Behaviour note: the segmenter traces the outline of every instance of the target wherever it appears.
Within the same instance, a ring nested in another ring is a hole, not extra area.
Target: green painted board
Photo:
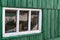
[[[37,0],[37,8],[41,8],[41,7],[42,3],[41,5],[42,1],[41,3],[42,0]]]
[[[59,11],[59,25],[58,30],[59,28],[58,32],[59,30],[58,35],[59,37],[60,35],[60,9]]]
[[[47,8],[51,8],[52,10],[53,6],[53,0],[47,0]]]
[[[57,38],[48,39],[51,40],[60,40],[60,37],[55,37]]]
[[[2,40],[2,7],[0,5],[0,40]]]
[[[47,15],[47,38],[50,39],[50,32],[51,24],[50,26],[51,20],[51,10],[48,10]]]
[[[20,7],[21,5],[21,0],[16,0],[16,7]]]
[[[2,0],[2,4],[3,6],[7,6],[7,0]]]
[[[47,26],[46,21],[47,23],[46,19],[47,21],[46,15],[47,17],[47,9],[45,9],[42,11],[43,15],[43,20],[44,20],[42,25],[43,27],[43,39],[45,40],[47,35],[46,36],[47,30],[46,32],[47,27],[46,24]]]
[[[20,0],[20,4],[22,8],[26,8],[27,4],[27,0]]]
[[[12,7],[14,7],[16,2],[14,1],[16,0],[8,0],[7,2],[7,6]]]
[[[58,5],[57,6],[59,10],[60,8],[60,0],[58,0]]]
[[[47,0],[41,0],[41,8],[47,8]]]
[[[58,7],[58,0],[53,0],[53,9],[57,9]]]
[[[27,8],[32,8],[33,5],[31,4],[33,3],[32,0],[27,0]]]
[[[2,0],[2,6],[15,7],[28,8],[46,8],[55,9],[59,9],[60,7],[60,0]]]
[[[33,0],[32,3],[33,1],[33,8],[37,8],[37,0]]]
[[[54,15],[55,13],[54,17],[55,15],[54,22],[54,34],[55,36],[53,37],[57,37],[58,35],[58,26],[59,28],[58,23],[58,19],[59,21],[58,17],[59,19],[58,14],[58,10],[55,10],[55,11]]]
[[[55,10],[52,10],[51,17],[51,38],[54,38],[54,22],[55,24],[54,20],[55,16],[54,18],[55,12]]]

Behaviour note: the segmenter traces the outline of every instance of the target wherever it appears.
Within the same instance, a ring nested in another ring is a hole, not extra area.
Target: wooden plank
[[[33,8],[37,8],[37,0],[33,0]]]
[[[8,2],[7,6],[14,7],[15,5],[15,0],[8,0]]]
[[[16,0],[12,0],[12,6],[15,7],[16,7]]]
[[[47,0],[42,0],[41,6],[43,7],[40,8],[47,8]]]
[[[42,4],[41,0],[37,0],[37,8],[41,8],[41,2]]]
[[[56,9],[57,9],[58,4],[58,0],[53,0],[53,8]]]
[[[30,40],[34,40],[34,36],[30,36]]]
[[[21,7],[21,0],[16,0],[16,7]]]
[[[58,6],[57,4],[59,10],[60,8],[60,0],[58,0]]]
[[[8,6],[12,6],[12,0],[8,0],[7,5]]]
[[[58,34],[57,30],[58,32],[58,10],[55,10],[55,16],[54,21],[55,19],[54,23],[55,21],[54,26],[54,33],[55,37],[59,36],[56,34]]]
[[[0,5],[0,40],[2,40],[2,7]]]
[[[47,0],[47,8],[51,8],[52,10],[53,6],[53,0]]]
[[[58,35],[60,38],[60,9],[59,11],[59,23],[58,32],[59,30]]]
[[[42,22],[43,30],[43,39],[46,40],[47,38],[47,9],[44,9],[43,12],[43,24]]]
[[[32,0],[27,0],[27,6],[28,8],[32,8],[33,4],[32,6]]]
[[[50,28],[51,24],[50,26],[51,20],[50,22],[51,16],[51,10],[49,9],[47,13],[47,38],[50,39]]]
[[[57,38],[52,38],[48,40],[60,40],[60,37],[55,37]]]
[[[52,10],[51,17],[51,38],[54,38],[54,25],[55,21],[54,23],[54,19],[55,15],[54,17],[55,12],[54,14],[55,10]]]
[[[2,6],[7,6],[7,0],[1,0],[2,2]]]
[[[38,40],[43,40],[43,33],[39,33],[41,34],[38,36]]]
[[[25,0],[21,0],[20,4],[21,2],[21,7],[24,8],[26,8],[27,4],[27,1]]]

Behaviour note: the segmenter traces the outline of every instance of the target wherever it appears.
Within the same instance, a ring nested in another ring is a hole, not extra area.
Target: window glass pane
[[[38,26],[39,16],[39,11],[31,11],[31,30],[38,30]]]
[[[28,29],[28,18],[29,14],[28,16],[28,11],[22,10],[21,9],[19,16],[19,31],[27,31]]]
[[[16,10],[6,10],[5,13],[5,33],[17,32],[16,31],[16,18],[17,18],[16,14]]]

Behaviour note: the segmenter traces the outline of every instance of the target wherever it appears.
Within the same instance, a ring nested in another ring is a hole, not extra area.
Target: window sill
[[[40,30],[35,30],[37,31],[26,31],[20,32],[8,33],[3,34],[3,37],[7,37],[16,36],[21,35],[19,36],[25,35],[36,34],[41,33]]]

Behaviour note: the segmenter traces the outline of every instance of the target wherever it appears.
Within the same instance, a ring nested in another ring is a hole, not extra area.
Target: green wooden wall
[[[52,9],[60,9],[60,0],[2,0],[2,6],[10,7],[14,7],[27,8],[44,8],[47,9],[45,8]]]
[[[1,2],[2,6],[0,6],[0,18],[1,18],[0,21],[0,26],[1,24],[0,29],[0,40],[2,39],[3,40],[60,40],[60,0],[1,0]],[[2,16],[1,16],[2,14],[2,7],[10,7],[21,8],[33,8],[42,9],[42,32],[39,34],[26,35],[20,36],[11,37],[3,38],[2,35],[2,28],[1,30],[2,26]]]
[[[2,40],[2,7],[0,5],[0,40]]]

